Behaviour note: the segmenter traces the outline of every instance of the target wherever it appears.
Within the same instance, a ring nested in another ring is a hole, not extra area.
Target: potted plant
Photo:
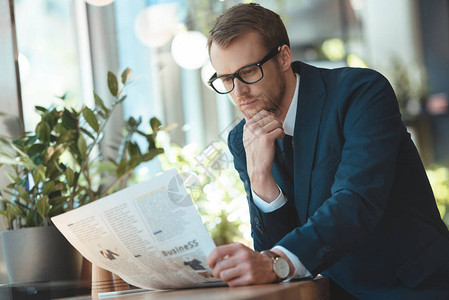
[[[126,99],[125,89],[131,82],[132,71],[128,68],[121,73],[121,84],[113,73],[109,72],[107,77],[109,90],[114,100],[109,108],[98,95],[94,93],[95,107],[68,108],[55,104],[47,108],[35,106],[41,118],[33,131],[25,132],[17,139],[0,138],[0,166],[10,182],[0,194],[0,213],[6,221],[7,231],[2,232],[2,244],[10,282],[50,281],[72,280],[80,273],[79,264],[81,257],[68,243],[51,222],[52,217],[93,201],[109,194],[126,185],[136,167],[162,153],[163,149],[157,147],[155,139],[162,124],[155,117],[150,120],[152,132],[147,134],[139,129],[142,120],[131,117],[125,123],[116,157],[102,158],[99,146],[104,136],[105,128],[116,107]],[[147,147],[143,150],[134,139],[139,136],[147,142]],[[68,258],[57,258],[62,254],[68,254]],[[45,269],[53,264],[54,270]],[[27,244],[34,241],[39,244]],[[64,95],[60,101],[66,100]]]

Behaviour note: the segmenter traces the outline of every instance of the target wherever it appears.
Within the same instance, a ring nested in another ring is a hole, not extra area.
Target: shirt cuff
[[[293,278],[296,278],[311,277],[312,275],[305,267],[301,262],[298,257],[288,250],[282,246],[277,245],[272,248],[272,250],[276,250],[276,249],[281,251],[289,258],[292,263],[295,269],[295,270],[292,276],[286,279],[286,281],[287,281]]]
[[[254,204],[264,213],[269,213],[274,211],[282,207],[287,201],[286,197],[284,195],[278,185],[279,193],[279,195],[275,200],[270,203],[265,202],[265,201],[258,196],[251,188],[251,191],[252,195]]]

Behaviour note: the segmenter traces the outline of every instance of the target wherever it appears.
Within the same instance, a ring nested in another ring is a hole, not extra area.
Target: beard
[[[247,117],[251,118],[259,112],[265,110],[271,113],[276,116],[282,115],[284,109],[289,109],[283,107],[283,103],[285,94],[286,84],[286,80],[282,73],[278,67],[276,74],[266,82],[261,82],[255,83],[260,85],[260,90],[254,94],[246,94],[233,100],[239,108],[242,113]],[[250,108],[246,108],[239,106],[245,103],[251,102],[253,101],[257,101],[257,104]]]
[[[265,105],[266,105],[264,109],[278,116],[282,114],[282,103],[281,103],[285,93],[285,88],[286,84],[284,79],[279,77],[280,76],[276,77],[276,81],[273,86],[273,88],[270,92],[269,90],[266,97],[264,100]]]
[[[283,112],[283,107],[282,102],[284,98],[285,93],[286,83],[284,78],[280,76],[276,76],[275,82],[271,83],[271,88],[264,90],[262,94],[255,98],[260,99],[262,104],[255,114],[261,110],[265,110],[272,113],[278,118]]]

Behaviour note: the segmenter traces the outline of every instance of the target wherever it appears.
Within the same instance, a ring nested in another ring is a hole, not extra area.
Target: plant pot
[[[2,244],[2,248],[9,279],[11,283],[38,282],[48,282],[53,283],[62,282],[71,283],[70,285],[77,286],[80,279],[82,263],[82,257],[79,253],[54,226],[49,226],[45,227],[36,227],[11,230],[1,232]]]

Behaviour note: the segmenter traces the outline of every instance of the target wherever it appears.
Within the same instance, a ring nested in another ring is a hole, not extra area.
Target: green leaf
[[[13,183],[17,180],[16,179],[10,172],[4,172],[4,174],[10,181],[11,182]]]
[[[82,156],[86,154],[87,146],[86,142],[83,136],[84,135],[79,135],[77,143],[78,151],[79,149],[80,153]]]
[[[53,128],[60,118],[62,113],[62,112],[59,111],[55,109],[52,110],[47,112],[42,115],[42,121],[40,122],[44,121],[52,128]]]
[[[52,204],[52,206],[60,204],[62,204],[70,197],[64,196],[59,196],[57,197],[52,197],[50,200]]]
[[[93,140],[95,140],[95,138],[92,133],[91,133],[87,130],[84,128],[80,128],[81,132],[85,134],[90,138]]]
[[[108,72],[108,74],[107,78],[109,91],[110,91],[112,95],[116,97],[118,93],[118,82],[116,77],[112,72]]]
[[[51,178],[55,178],[53,177],[57,176],[57,171],[56,167],[57,163],[55,160],[50,159],[46,161],[47,168],[46,173],[46,177]]]
[[[15,158],[17,154],[15,150],[12,148],[10,143],[2,143],[0,146],[0,155],[3,155],[11,158]]]
[[[44,194],[48,194],[52,192],[53,191],[54,191],[55,186],[55,182],[53,181],[49,181],[42,187],[42,191]]]
[[[15,165],[19,166],[20,165],[24,165],[24,163],[19,160],[15,158],[11,158],[6,156],[0,156],[0,165],[4,165],[2,164],[9,165]]]
[[[125,158],[124,160],[121,161],[116,170],[116,175],[119,177],[125,174],[127,170],[127,165],[128,163]]]
[[[36,132],[41,142],[45,143],[49,142],[50,138],[50,131],[51,131],[50,127],[47,122],[43,121],[42,121],[38,123],[36,127]]]
[[[129,156],[132,158],[135,157],[139,157],[141,156],[141,152],[139,146],[134,142],[129,142],[127,146]]]
[[[24,215],[22,211],[17,206],[13,205],[8,205],[7,210],[7,214],[10,218],[15,217],[19,217]]]
[[[35,106],[35,109],[38,111],[45,112],[43,113],[47,112],[47,109],[45,107],[39,106]]]
[[[94,92],[94,98],[96,106],[100,108],[107,114],[109,114],[109,110],[105,105],[103,100]]]
[[[133,169],[137,167],[141,162],[140,158],[135,157],[131,157],[131,159],[129,161],[128,165],[128,169]]]
[[[32,145],[25,151],[30,155],[28,156],[38,155],[42,154],[46,147],[45,145],[40,143],[37,143]]]
[[[157,118],[153,117],[150,121],[150,125],[154,133],[157,133],[161,125],[161,123]]]
[[[48,196],[44,195],[46,196],[41,197],[37,202],[36,207],[37,212],[41,217],[45,219],[47,215],[50,210],[50,206]]]
[[[43,165],[39,165],[35,170],[33,173],[33,179],[36,185],[45,180],[46,167]]]
[[[26,225],[24,226],[26,227],[34,227],[43,226],[42,221],[37,220],[37,214],[35,210],[33,209],[32,208],[29,212],[28,211],[24,217]]]
[[[66,92],[61,96],[58,96],[56,97],[60,99],[63,100],[67,99],[70,94],[70,92]]]
[[[15,150],[20,156],[27,157],[28,155],[19,148],[12,143],[10,143],[11,148]]]
[[[78,118],[76,114],[65,109],[62,116],[62,124],[65,128],[70,129],[77,129],[78,127]]]
[[[96,173],[100,174],[103,173],[107,172],[108,173],[114,173],[116,170],[117,166],[114,162],[110,161],[101,161],[96,164]]]
[[[137,128],[141,121],[141,118],[137,119],[139,120],[137,122],[136,119],[134,117],[130,117],[128,120],[126,125],[131,129],[128,130],[132,131],[130,130],[135,130]]]
[[[121,77],[121,79],[123,84],[126,84],[132,75],[133,71],[129,68],[127,68],[122,72]]]
[[[90,126],[97,132],[99,132],[99,128],[100,129],[97,117],[95,115],[92,110],[87,107],[85,107],[82,109],[82,113],[84,117]]]
[[[29,203],[31,203],[30,195],[28,191],[23,187],[21,186],[17,186],[17,191],[20,198],[21,199]],[[31,186],[30,188],[32,188]]]
[[[127,97],[127,95],[125,95],[121,97],[117,102],[118,103],[122,103]]]
[[[67,184],[69,187],[73,186],[75,175],[74,176],[74,171],[69,167],[68,166],[65,172],[66,180],[67,180]]]

